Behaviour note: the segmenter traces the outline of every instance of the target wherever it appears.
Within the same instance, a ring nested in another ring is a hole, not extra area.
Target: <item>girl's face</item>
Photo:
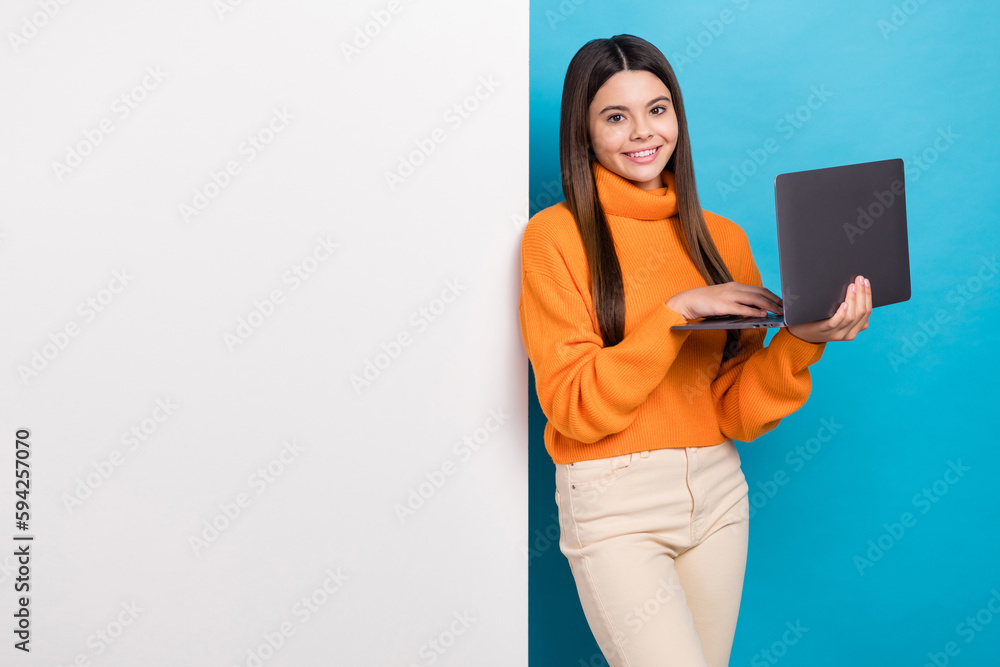
[[[654,189],[663,187],[661,175],[676,146],[678,126],[669,91],[663,82],[651,72],[625,70],[612,75],[597,92],[589,108],[589,125],[591,145],[599,163],[609,170],[633,182],[642,189]]]

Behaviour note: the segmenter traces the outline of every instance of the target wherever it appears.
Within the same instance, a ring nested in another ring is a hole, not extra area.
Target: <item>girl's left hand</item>
[[[862,276],[858,276],[849,288],[846,298],[836,313],[827,319],[786,327],[788,331],[798,338],[811,343],[820,343],[832,341],[853,340],[859,332],[868,328],[868,320],[872,310],[871,290],[869,281],[865,280]]]

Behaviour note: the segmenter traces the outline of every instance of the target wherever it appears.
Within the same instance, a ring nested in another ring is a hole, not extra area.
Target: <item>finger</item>
[[[756,312],[765,317],[769,311],[778,314],[783,314],[783,308],[780,306],[766,300],[760,299],[754,299],[752,300],[747,300],[739,305],[745,306],[751,308]]]
[[[857,321],[861,308],[859,302],[860,295],[858,288],[859,283],[858,281],[860,277],[856,277],[849,287],[847,296],[845,300],[847,303],[847,311],[845,314],[845,323],[848,329]]]
[[[759,290],[759,294],[775,305],[779,307],[783,306],[783,302],[782,298],[773,292],[765,288],[761,287],[755,287],[756,290]]]
[[[746,317],[766,317],[768,311],[765,309],[737,303],[733,303],[727,308],[728,314],[740,315]]]
[[[767,288],[761,287],[753,286],[756,291],[763,296],[769,301],[780,307],[783,303],[782,298]]]
[[[769,310],[779,314],[783,312],[782,303],[781,299],[765,288],[750,286],[742,286],[746,289],[739,290],[738,294],[735,298],[736,301],[744,305],[756,307],[765,310]]]
[[[858,333],[867,326],[867,317],[863,312],[856,321],[850,323],[849,327],[844,334],[844,340],[854,340]]]
[[[871,313],[873,309],[872,292],[870,284],[870,280],[866,278],[865,280],[866,288],[866,301],[867,311],[868,315],[865,320],[864,329],[868,329],[868,323]]]
[[[739,283],[729,283],[729,285],[733,286],[734,290],[742,294],[752,294],[763,297],[776,304],[780,304],[782,300],[779,296],[766,288],[759,286],[751,285],[747,285]]]
[[[832,340],[838,340],[840,337],[840,333],[843,327],[847,311],[847,302],[845,301],[841,303],[836,313],[827,320],[825,330],[832,335]]]
[[[816,326],[815,332],[826,340],[840,340],[841,336],[840,331],[843,325],[844,316],[846,309],[846,302],[842,302],[834,314],[824,320],[819,320],[809,323]]]
[[[857,276],[848,288],[845,300],[847,307],[842,325],[842,330],[840,333],[846,337],[850,335],[853,329],[858,323],[863,313],[862,295],[859,286],[863,289],[864,285],[860,282],[861,276]]]
[[[861,330],[867,327],[868,321],[868,300],[863,276],[858,276],[852,284],[849,290],[851,298],[851,316],[845,324],[844,336],[845,340],[853,340]]]
[[[849,339],[852,339],[861,331],[868,328],[868,321],[872,310],[870,289],[870,285],[865,284],[863,277],[862,282],[859,288],[860,302],[860,307],[858,313],[859,317],[850,329],[848,333]]]

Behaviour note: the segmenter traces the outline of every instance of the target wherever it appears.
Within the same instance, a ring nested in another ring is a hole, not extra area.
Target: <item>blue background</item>
[[[733,220],[746,231],[766,286],[779,291],[772,180],[777,173],[899,157],[905,162],[912,288],[912,300],[873,311],[869,328],[852,343],[830,343],[821,361],[812,367],[813,393],[806,405],[754,443],[738,443],[754,509],[745,586],[731,665],[928,665],[1000,665],[1000,618],[986,608],[1000,609],[1000,539],[996,477],[1000,441],[991,427],[996,408],[998,277],[983,260],[995,261],[1000,235],[997,210],[1000,7],[993,3],[895,2],[611,2],[536,0],[531,7],[531,214],[559,200],[558,125],[562,81],[571,56],[589,39],[630,32],[656,44],[673,64],[684,95],[702,206]],[[538,405],[531,374],[530,654],[533,665],[606,665],[587,627],[567,563],[558,548],[553,465],[541,441],[545,418]],[[780,148],[733,192],[722,192],[718,186],[771,137]],[[825,418],[843,426],[829,442],[813,441]],[[787,622],[809,628],[794,644],[782,644]],[[815,87],[829,96],[815,109],[801,109]],[[822,445],[807,461],[795,448]],[[797,109],[804,122],[778,124]],[[960,477],[948,471],[950,463],[967,468]],[[910,526],[892,527],[909,511]],[[978,630],[964,620],[979,613]]]

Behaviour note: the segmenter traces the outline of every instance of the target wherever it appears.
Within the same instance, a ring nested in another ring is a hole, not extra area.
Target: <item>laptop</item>
[[[847,290],[856,276],[862,275],[870,280],[873,308],[909,300],[911,293],[905,203],[904,166],[901,158],[886,160],[780,174],[775,177],[776,215],[783,315],[770,314],[766,317],[720,316],[694,320],[672,329],[737,329],[794,325],[832,317],[846,297]]]

